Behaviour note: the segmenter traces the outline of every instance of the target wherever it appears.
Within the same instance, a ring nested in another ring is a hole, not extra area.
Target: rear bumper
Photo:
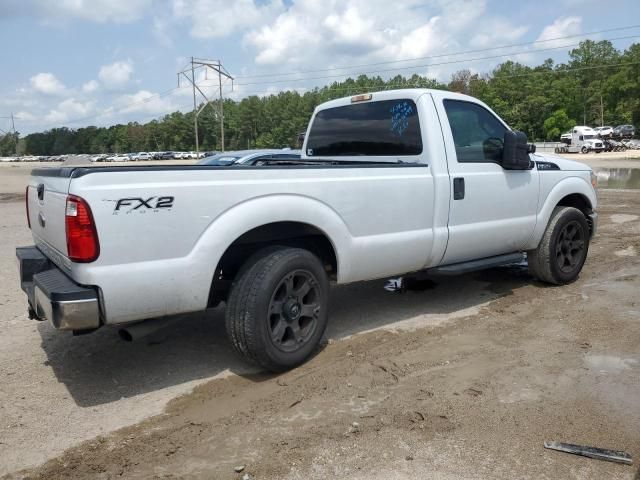
[[[40,320],[48,320],[56,329],[77,331],[95,329],[100,326],[100,312],[98,296],[94,288],[78,285],[43,255],[35,246],[29,247],[20,247],[15,250],[18,261],[21,287],[28,297],[30,317]]]

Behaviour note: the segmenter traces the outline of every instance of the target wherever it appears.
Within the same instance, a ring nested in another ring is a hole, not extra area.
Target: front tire
[[[583,154],[587,154],[589,151],[589,149],[588,148],[583,146],[581,149],[581,153]]]
[[[571,207],[555,207],[542,239],[537,249],[527,252],[528,262],[530,272],[534,277],[543,282],[557,285],[570,283],[577,278],[585,262],[589,245],[589,228],[584,214],[578,209]]]
[[[329,286],[327,275],[320,260],[310,252],[301,248],[268,248],[253,257],[249,264],[242,268],[232,286],[226,309],[226,327],[230,340],[238,353],[268,370],[278,372],[290,369],[302,363],[310,356],[321,340],[328,322],[328,308]]]

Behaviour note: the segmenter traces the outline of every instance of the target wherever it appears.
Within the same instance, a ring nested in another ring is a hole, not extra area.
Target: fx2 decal
[[[174,200],[174,196],[161,196],[159,197],[153,197],[145,198],[135,197],[118,199],[115,203],[116,203],[113,214],[126,213],[130,213],[136,211],[144,213],[150,210],[156,212],[163,210],[170,210],[173,206]]]

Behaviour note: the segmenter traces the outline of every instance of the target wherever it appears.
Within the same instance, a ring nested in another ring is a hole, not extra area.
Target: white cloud
[[[37,117],[30,112],[26,111],[22,110],[24,111],[20,111],[15,114],[15,119],[21,121],[28,122],[32,122],[38,119],[37,118]]]
[[[99,83],[95,80],[91,80],[85,83],[84,83],[82,87],[82,91],[85,93],[92,93],[96,91],[99,87]]]
[[[133,72],[133,66],[131,61],[118,61],[111,64],[102,66],[100,69],[98,76],[107,89],[120,89],[128,83]]]
[[[481,23],[479,31],[474,35],[469,43],[473,45],[477,48],[490,48],[513,43],[519,40],[529,29],[528,25],[515,26],[506,19],[497,17],[495,18],[488,18]]]
[[[178,107],[171,101],[171,97],[163,97],[146,90],[141,90],[132,94],[125,94],[120,96],[115,102],[117,110],[124,114],[137,113],[142,113],[155,115],[166,114],[170,113]]]
[[[545,41],[545,42],[538,46],[543,48],[558,46],[562,46],[567,44],[567,40],[556,40],[546,41],[546,40],[573,35],[579,34],[581,31],[582,18],[577,16],[571,16],[567,17],[561,17],[555,20],[552,24],[545,27],[537,39],[537,41]]]
[[[340,50],[344,49],[354,52],[367,52],[380,47],[384,44],[384,38],[382,32],[376,30],[375,25],[375,20],[371,18],[367,18],[356,6],[350,6],[345,11],[332,13],[326,17],[322,23],[326,29],[328,34],[326,38],[328,43],[332,44],[334,48]]]
[[[88,115],[93,109],[93,101],[88,101],[84,102],[76,100],[75,98],[68,98],[58,104],[56,108],[49,111],[49,112],[44,118],[45,121],[53,124],[59,124]]]
[[[104,23],[105,22],[125,23],[138,19],[152,7],[152,0],[3,0],[6,14],[32,16],[43,19],[47,23],[57,23],[73,18]]]
[[[65,92],[65,86],[57,78],[53,73],[39,73],[30,78],[31,87],[38,92],[47,95],[59,95]]]
[[[394,60],[421,56],[459,46],[456,36],[467,37],[480,23],[476,20],[486,9],[486,0],[443,0],[429,4],[415,0],[390,2],[386,0],[353,0],[348,3],[332,0],[321,2],[313,0],[298,0],[272,22],[250,31],[245,36],[245,44],[256,49],[255,62],[261,65],[292,64],[336,64],[339,59],[352,60],[358,58],[360,64],[367,60]]]
[[[190,32],[193,37],[200,38],[218,38],[227,36],[238,30],[254,26],[260,23],[268,22],[275,15],[285,9],[282,0],[270,0],[265,3],[258,4],[255,0],[236,0],[232,1],[222,0],[173,0],[173,12],[176,17],[191,19],[192,25]]]

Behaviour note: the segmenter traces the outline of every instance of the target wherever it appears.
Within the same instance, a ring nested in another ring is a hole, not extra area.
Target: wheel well
[[[338,270],[337,257],[333,245],[324,232],[311,225],[299,222],[276,222],[257,227],[245,233],[238,238],[229,246],[220,259],[216,267],[209,296],[208,306],[213,307],[226,299],[233,281],[246,260],[258,251],[266,247],[275,245],[302,248],[311,252],[317,256],[323,264],[330,279],[336,279]]]
[[[584,215],[586,219],[589,226],[590,233],[593,227],[589,215],[593,212],[591,204],[589,200],[585,196],[575,193],[577,194],[571,194],[566,196],[559,201],[557,205],[558,206],[574,207],[581,211]]]

